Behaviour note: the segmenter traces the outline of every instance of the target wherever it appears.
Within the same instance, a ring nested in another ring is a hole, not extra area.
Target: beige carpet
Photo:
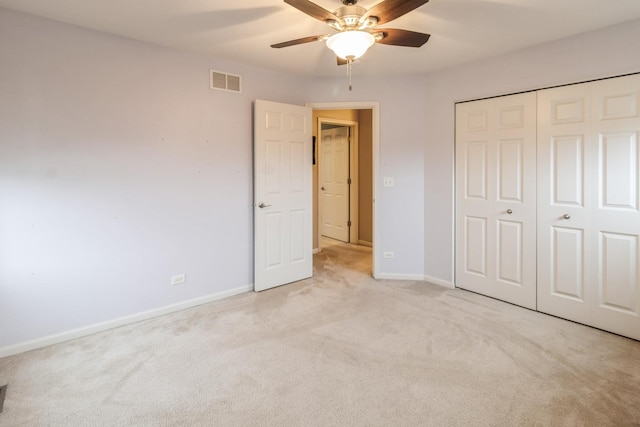
[[[370,278],[369,249],[337,244],[316,256],[314,278],[259,294],[249,293],[200,307],[9,358],[0,359],[0,376],[10,381],[4,413],[0,414],[0,426],[451,426],[460,425],[621,426],[640,425],[640,343],[460,290],[450,290],[419,282],[374,281]]]

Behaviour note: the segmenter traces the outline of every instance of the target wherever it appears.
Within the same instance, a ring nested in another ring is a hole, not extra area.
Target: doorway
[[[322,225],[322,185],[320,176],[323,172],[322,167],[322,129],[346,127],[353,143],[348,149],[349,157],[345,165],[348,169],[348,178],[351,178],[351,185],[348,192],[348,213],[345,219],[351,223],[346,237],[333,240],[372,248],[372,273],[375,278],[377,273],[375,260],[377,256],[375,243],[376,227],[376,208],[375,203],[378,142],[378,103],[310,103],[306,105],[313,109],[313,134],[316,139],[314,174],[314,253],[320,252],[323,246],[330,245],[332,241],[323,236]],[[325,193],[329,188],[325,186]]]

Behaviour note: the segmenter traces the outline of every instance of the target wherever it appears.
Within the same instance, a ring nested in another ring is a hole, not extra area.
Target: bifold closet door
[[[457,104],[456,109],[456,286],[529,308],[536,309],[536,93],[521,94]]]
[[[538,310],[640,340],[640,211],[639,200],[640,76],[636,75],[539,91],[538,96]]]

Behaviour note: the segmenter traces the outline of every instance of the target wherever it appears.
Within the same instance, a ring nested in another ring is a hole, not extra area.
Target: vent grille
[[[213,89],[222,90],[239,93],[241,92],[241,76],[225,73],[218,71],[214,70],[210,70],[210,88]]]

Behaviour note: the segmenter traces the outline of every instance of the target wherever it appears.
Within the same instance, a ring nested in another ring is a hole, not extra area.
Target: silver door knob
[[[268,207],[272,206],[271,205],[267,205],[261,202],[258,206],[258,207],[262,209]]]
[[[564,219],[569,220],[571,218],[569,214],[564,214],[563,217]]]
[[[512,214],[514,212],[510,209],[507,209],[506,213],[508,214]]]

